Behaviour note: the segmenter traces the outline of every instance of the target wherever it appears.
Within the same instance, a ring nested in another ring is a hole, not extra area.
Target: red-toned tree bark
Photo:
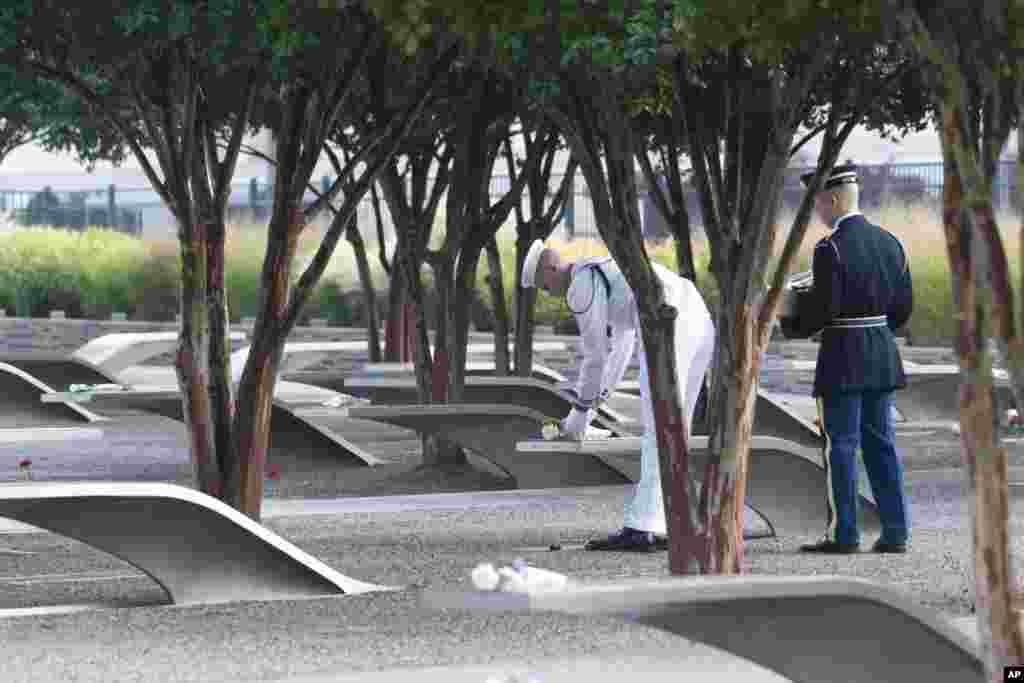
[[[992,191],[998,160],[1014,124],[1021,125],[1018,22],[1010,24],[1006,3],[984,0],[968,8],[954,10],[941,5],[916,7],[896,2],[897,19],[909,42],[934,66],[937,78],[930,93],[940,116],[939,129],[944,161],[943,222],[957,314],[955,344],[961,376],[959,397],[962,453],[974,548],[974,593],[981,653],[988,681],[1002,681],[1004,666],[1024,664],[1024,634],[1014,602],[1014,575],[1009,553],[1009,513],[1006,452],[1000,438],[993,380],[993,361],[986,342],[993,337],[1006,362],[1017,406],[1024,391],[1023,337],[1015,316],[1015,294],[1010,281],[1006,254],[992,208]]]

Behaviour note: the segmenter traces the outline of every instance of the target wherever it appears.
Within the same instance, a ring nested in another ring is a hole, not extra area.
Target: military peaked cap
[[[858,179],[857,166],[853,164],[844,164],[833,168],[829,175],[827,176],[822,189],[829,189],[844,184],[855,184],[859,182]],[[814,172],[809,172],[801,175],[801,181],[806,188],[814,177]]]

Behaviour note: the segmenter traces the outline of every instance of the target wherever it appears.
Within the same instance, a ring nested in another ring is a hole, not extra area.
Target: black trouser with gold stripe
[[[824,456],[827,484],[827,538],[842,544],[859,544],[857,453],[859,447],[862,451],[864,464],[881,519],[883,542],[898,544],[904,543],[908,540],[909,526],[906,502],[903,489],[903,469],[896,449],[892,419],[892,392],[865,391],[853,393],[835,393],[818,397],[818,408],[825,435]]]

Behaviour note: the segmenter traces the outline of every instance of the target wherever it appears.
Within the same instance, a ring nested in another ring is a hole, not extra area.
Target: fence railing
[[[79,229],[92,225],[106,226],[134,234],[142,233],[144,209],[165,206],[158,196],[150,187],[121,187],[111,185],[105,188],[68,191],[54,191],[48,188],[39,191],[0,190],[0,212],[6,214],[8,221],[21,225],[50,225]],[[861,165],[861,200],[866,207],[895,202],[936,202],[940,198],[943,184],[943,162]],[[229,218],[244,213],[253,220],[265,220],[269,214],[273,190],[266,182],[254,177],[234,182],[229,202]],[[560,228],[570,236],[597,236],[597,231],[588,190],[581,174],[577,174],[573,182],[573,190],[560,218]],[[997,210],[1018,210],[1020,205],[1016,185],[1016,162],[1000,161],[994,188],[994,203]],[[814,168],[794,167],[786,170],[782,196],[783,207],[796,208],[804,193],[798,176]],[[665,226],[646,190],[641,190],[640,206],[645,233],[654,236],[667,234]],[[703,219],[695,191],[689,186],[686,192],[687,207],[692,226],[702,226]],[[358,219],[362,230],[375,232],[375,218],[368,198],[361,202]],[[491,177],[490,188],[492,197],[500,197],[509,188],[509,178],[503,174]],[[561,174],[553,174],[549,192],[555,192],[563,180]],[[317,182],[320,192],[329,187],[333,179],[325,176]],[[393,227],[385,204],[382,217],[388,232]],[[306,201],[314,201],[316,194],[308,191]],[[524,201],[523,211],[528,214],[528,204]]]

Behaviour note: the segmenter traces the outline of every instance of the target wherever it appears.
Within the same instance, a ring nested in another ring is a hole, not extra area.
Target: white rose
[[[471,579],[474,585],[477,590],[490,591],[496,590],[500,581],[500,577],[492,563],[480,563],[471,573]]]

